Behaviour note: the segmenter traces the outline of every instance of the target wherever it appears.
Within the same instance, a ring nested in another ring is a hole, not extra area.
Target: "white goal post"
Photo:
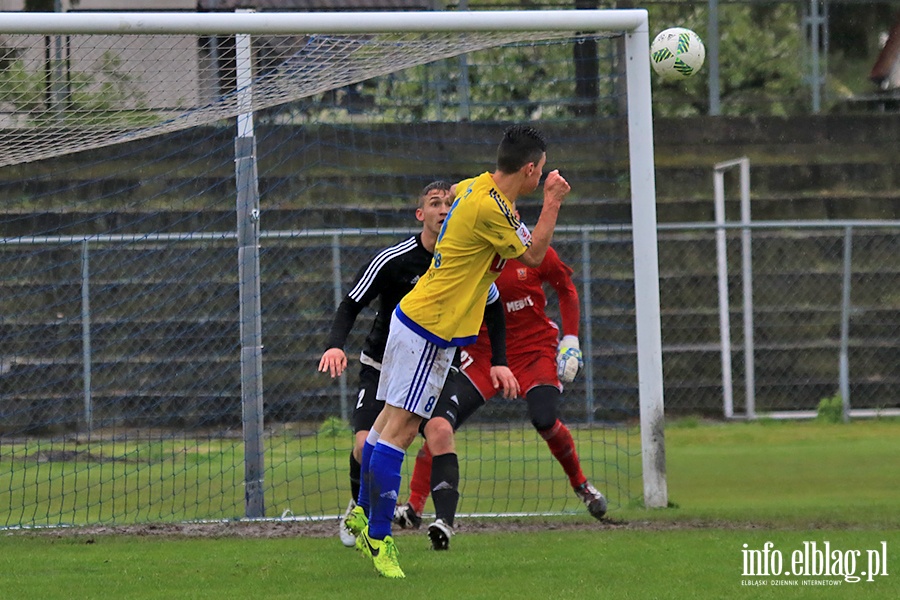
[[[0,13],[0,34],[74,35],[85,34],[116,35],[190,34],[197,35],[282,34],[286,35],[424,32],[511,32],[548,31],[624,33],[627,95],[627,114],[632,222],[638,379],[644,504],[651,508],[666,507],[668,503],[665,460],[663,383],[655,181],[654,175],[648,14],[642,9],[606,9],[600,10],[338,13],[251,13]]]

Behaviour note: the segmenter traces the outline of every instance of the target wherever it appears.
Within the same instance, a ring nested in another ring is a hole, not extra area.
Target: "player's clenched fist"
[[[544,185],[544,199],[545,203],[549,201],[559,203],[564,199],[571,189],[567,181],[560,175],[558,170],[552,170],[547,176]]]

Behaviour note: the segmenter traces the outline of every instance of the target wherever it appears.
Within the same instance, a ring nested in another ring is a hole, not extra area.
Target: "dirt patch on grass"
[[[125,525],[101,525],[77,527],[60,527],[28,528],[6,531],[6,535],[43,535],[61,537],[83,537],[87,539],[105,535],[122,535],[142,537],[216,538],[221,537],[255,538],[314,537],[337,537],[338,519],[311,520],[293,520],[245,520]],[[471,517],[459,519],[456,524],[458,533],[521,532],[583,530],[646,530],[653,531],[677,529],[755,529],[764,525],[747,523],[741,524],[715,520],[665,521],[626,521],[614,518],[595,520],[584,517],[500,517],[496,518]],[[398,536],[422,534],[424,527],[419,530],[402,530],[395,527],[394,534]]]

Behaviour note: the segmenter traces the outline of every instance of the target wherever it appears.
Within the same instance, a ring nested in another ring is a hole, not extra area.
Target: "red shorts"
[[[551,385],[562,391],[562,386],[559,381],[557,375],[556,349],[552,347],[522,354],[508,355],[509,367],[518,381],[521,389],[521,397],[533,388],[542,385]],[[479,344],[463,349],[461,355],[461,370],[477,388],[485,400],[492,398],[498,391],[493,386],[490,376],[491,359],[490,348],[485,348]]]

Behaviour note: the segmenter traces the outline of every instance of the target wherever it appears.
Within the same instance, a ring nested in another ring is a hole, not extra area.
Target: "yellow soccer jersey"
[[[462,181],[457,185],[457,196],[444,223],[436,244],[434,257],[428,270],[419,280],[413,290],[401,300],[397,313],[404,323],[422,336],[440,346],[463,346],[474,342],[482,322],[485,304],[489,288],[501,271],[506,260],[520,256],[531,244],[531,233],[515,216],[513,205],[497,188],[490,173],[486,172],[475,178]]]

